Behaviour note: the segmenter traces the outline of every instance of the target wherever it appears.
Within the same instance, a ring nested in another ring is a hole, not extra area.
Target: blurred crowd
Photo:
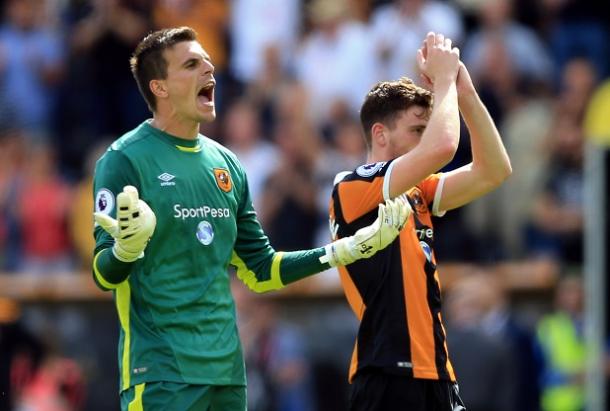
[[[202,133],[230,147],[244,163],[255,207],[274,248],[286,250],[308,248],[328,242],[327,209],[334,174],[364,164],[366,155],[357,112],[366,92],[377,81],[407,76],[419,81],[414,55],[427,31],[442,32],[458,45],[481,96],[497,124],[512,161],[513,175],[497,192],[435,221],[438,233],[436,250],[439,261],[469,262],[480,268],[454,286],[448,298],[449,342],[469,410],[537,410],[582,410],[583,345],[581,308],[575,296],[568,310],[561,296],[582,291],[580,274],[583,260],[583,147],[601,107],[609,107],[610,93],[601,93],[610,74],[610,17],[603,2],[591,0],[25,0],[0,0],[0,272],[46,276],[54,272],[88,272],[92,256],[92,171],[96,160],[111,141],[151,116],[129,71],[128,59],[138,41],[152,29],[183,25],[193,26],[216,68],[217,121],[202,128]],[[306,360],[307,347],[292,324],[272,337],[275,304],[257,300],[264,315],[242,330],[249,361],[249,378],[253,392],[251,411],[341,409],[340,402],[328,408],[311,391],[323,392],[325,387],[318,382],[333,370],[312,375]],[[578,273],[558,281],[558,301],[551,317],[531,316],[521,322],[512,314],[510,297],[496,274],[496,264],[518,260],[519,269],[533,277],[561,278],[564,272]],[[448,169],[470,162],[469,139],[464,128],[457,154]],[[20,410],[65,410],[82,408],[82,395],[50,408],[14,408]],[[72,371],[76,364],[39,360],[49,375],[60,366]],[[13,323],[0,316],[0,344],[5,344],[4,328]],[[560,349],[554,345],[568,333],[574,344]],[[349,353],[351,342],[333,349]],[[502,350],[510,350],[517,360],[511,362]],[[497,393],[497,387],[506,387],[507,393]],[[3,361],[1,372],[11,373]],[[481,380],[492,386],[480,389]]]

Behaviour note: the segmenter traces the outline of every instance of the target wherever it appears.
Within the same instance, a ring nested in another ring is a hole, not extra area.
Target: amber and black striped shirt
[[[351,363],[349,377],[351,382],[356,373],[369,369],[376,369],[386,373],[409,376],[414,378],[455,381],[455,375],[448,356],[445,332],[441,317],[441,293],[433,247],[432,214],[442,216],[438,209],[444,179],[442,173],[430,176],[405,193],[414,211],[399,236],[392,244],[369,259],[360,260],[339,270],[343,287],[349,304],[360,321],[360,325]],[[353,172],[340,173],[336,178],[329,209],[331,227],[334,237],[341,238],[354,234],[358,229],[372,223],[377,216],[377,206],[389,197],[389,178],[393,163],[389,161],[360,166]]]

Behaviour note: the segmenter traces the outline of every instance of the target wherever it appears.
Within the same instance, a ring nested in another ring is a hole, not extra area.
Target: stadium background
[[[601,1],[551,0],[233,0],[3,0],[0,9],[0,410],[118,410],[116,351],[118,325],[109,295],[96,291],[89,270],[93,245],[91,175],[94,161],[109,142],[150,116],[129,71],[128,59],[137,41],[153,28],[192,25],[216,66],[218,120],[201,131],[234,150],[245,165],[258,214],[276,250],[307,248],[328,242],[326,210],[334,173],[362,164],[365,155],[356,112],[365,92],[376,81],[405,75],[416,78],[414,53],[428,30],[443,32],[457,43],[482,97],[498,125],[512,161],[514,174],[500,190],[436,221],[437,255],[444,287],[450,351],[469,410],[536,410],[544,387],[569,378],[582,391],[586,362],[576,360],[569,376],[547,357],[557,341],[539,338],[540,324],[550,315],[569,310],[576,339],[583,337],[583,255],[585,195],[584,148],[588,137],[608,142],[610,106],[609,14]],[[250,411],[345,410],[347,387],[346,376],[357,324],[342,295],[335,271],[330,271],[272,296],[254,296],[238,284],[233,287],[240,314],[240,331],[247,356]],[[465,129],[457,155],[448,170],[469,161],[469,141]]]

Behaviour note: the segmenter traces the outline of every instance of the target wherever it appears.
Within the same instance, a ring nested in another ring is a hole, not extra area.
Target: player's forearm
[[[280,266],[280,272],[282,283],[285,285],[292,283],[330,268],[329,263],[320,263],[320,257],[325,254],[324,248],[311,249],[311,250],[287,252],[283,253],[282,260]]]
[[[473,162],[472,168],[484,179],[488,180],[492,185],[496,186],[500,184],[511,174],[512,170],[509,158],[498,131],[492,119],[477,93],[473,91],[459,96],[459,108],[470,133]]]
[[[103,290],[110,290],[116,288],[121,283],[127,279],[135,263],[128,263],[121,261],[115,257],[112,251],[112,248],[107,248],[98,252],[95,256],[93,262],[93,273],[96,284]]]
[[[438,171],[453,159],[459,142],[460,128],[456,86],[454,82],[443,84],[435,85],[434,106],[427,125],[420,142],[414,149],[396,159],[389,182],[389,191],[391,199],[405,192],[430,175]]]
[[[459,144],[460,131],[459,112],[457,98],[457,91],[455,82],[451,81],[446,81],[440,84],[435,84],[434,89],[434,104],[430,119],[423,134],[420,144],[421,148],[430,152],[429,158],[432,163],[437,162],[431,171],[427,175],[437,171],[452,159]]]
[[[278,290],[282,288],[286,285],[322,271],[330,267],[328,263],[321,263],[319,259],[325,252],[324,248],[318,248],[310,250],[287,252],[273,252],[269,257],[252,267],[247,266],[244,260],[234,252],[231,264],[237,268],[237,277],[249,287],[253,292],[262,293]]]

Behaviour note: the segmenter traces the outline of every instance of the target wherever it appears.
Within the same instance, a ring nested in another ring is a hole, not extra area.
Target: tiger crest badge
[[[214,168],[213,170],[217,184],[220,189],[225,192],[230,192],[232,188],[232,181],[229,173],[227,169],[221,168]]]

